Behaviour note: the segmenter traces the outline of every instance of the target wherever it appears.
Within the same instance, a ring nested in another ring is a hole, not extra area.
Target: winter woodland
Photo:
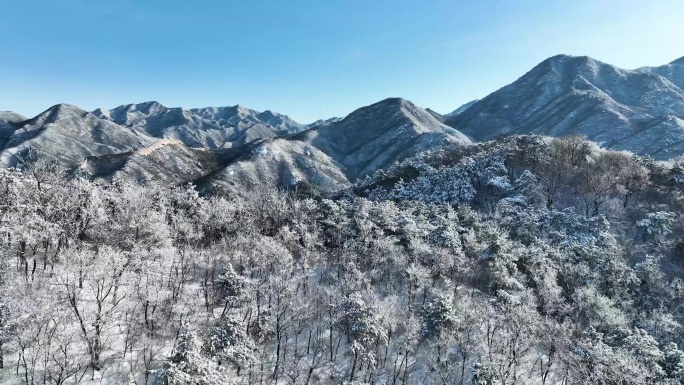
[[[58,169],[43,159],[25,168],[0,171],[0,384],[162,384],[167,385],[260,384],[478,384],[684,384],[684,238],[684,162],[661,162],[624,153],[601,150],[577,135],[552,140],[536,136],[513,136],[493,141],[426,152],[385,169],[343,191],[323,192],[303,182],[288,191],[258,185],[240,194],[200,194],[192,185],[179,187],[121,179],[106,183]]]

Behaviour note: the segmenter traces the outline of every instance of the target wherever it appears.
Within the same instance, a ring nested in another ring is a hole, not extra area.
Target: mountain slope
[[[196,180],[224,166],[220,151],[192,148],[175,139],[162,139],[147,147],[134,151],[88,157],[75,171],[85,173],[92,178],[110,181],[118,177],[131,177],[141,182],[160,181],[172,185],[178,185]]]
[[[11,131],[2,144],[0,151],[0,167],[14,166],[33,152],[47,155],[59,163],[66,166],[78,164],[87,156],[110,154],[135,150],[154,143],[153,139],[130,129],[118,125],[112,122],[100,119],[94,115],[75,106],[64,104],[58,104],[31,119],[13,123]]]
[[[27,120],[27,118],[19,114],[15,113],[11,111],[0,111],[0,124],[3,123],[19,123],[19,122]]]
[[[202,181],[212,186],[233,189],[267,181],[290,189],[304,182],[324,190],[336,190],[348,186],[354,181],[428,149],[432,149],[452,144],[470,144],[470,140],[457,131],[439,122],[427,111],[404,99],[392,98],[356,110],[342,120],[322,125],[300,133],[276,138],[261,139],[250,143],[250,148],[238,159],[232,162],[220,172],[214,174]]]
[[[203,187],[209,187],[213,190],[243,191],[247,188],[262,184],[276,185],[288,189],[295,187],[303,182],[326,191],[332,191],[351,185],[341,166],[328,155],[307,143],[286,138],[259,139],[246,146],[242,146],[233,150],[243,152],[238,157],[228,162],[226,166],[220,171],[196,183]]]
[[[642,69],[645,70],[650,70],[655,73],[669,80],[679,88],[684,90],[684,57],[683,57],[665,65],[659,67],[647,68]]]
[[[443,115],[445,119],[451,118],[456,116],[460,114],[465,111],[479,101],[479,99],[476,99],[471,101],[464,104],[455,110],[447,114]]]
[[[323,125],[291,137],[310,144],[328,155],[342,166],[346,175],[350,181],[362,178],[405,158],[427,149],[442,146],[448,143],[470,144],[470,140],[458,131],[441,123],[429,112],[402,98],[390,98],[355,111],[341,121]]]
[[[12,134],[18,127],[20,122],[27,120],[27,118],[19,114],[9,111],[0,111],[0,149],[4,147],[5,143],[9,140],[9,138]]]
[[[324,119],[320,119],[314,122],[307,125],[305,126],[308,128],[313,128],[325,124],[337,122],[342,120],[343,119],[338,117],[334,117],[332,118]]]
[[[239,106],[227,107],[214,107],[189,109],[179,108],[169,108],[157,102],[147,102],[145,103],[124,105],[111,110],[98,109],[93,113],[99,117],[133,129],[150,136],[163,139],[176,139],[191,147],[226,148],[242,145],[250,141],[261,138],[266,138],[305,130],[307,126],[298,123],[286,116],[271,111],[259,112]]]
[[[607,148],[630,151],[641,154],[648,154],[660,159],[670,158],[684,153],[684,75],[684,66],[682,59],[661,67],[626,70],[585,57],[575,57],[560,55],[546,60],[514,82],[489,95],[459,114],[447,118],[446,123],[478,141],[489,140],[501,135],[529,133],[558,136],[574,132],[579,133]]]

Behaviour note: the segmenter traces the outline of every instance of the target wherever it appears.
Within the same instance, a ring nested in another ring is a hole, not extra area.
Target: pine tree
[[[436,296],[424,305],[421,311],[421,333],[425,338],[430,339],[438,338],[442,333],[455,325],[456,320],[452,300],[448,297],[438,293]]]

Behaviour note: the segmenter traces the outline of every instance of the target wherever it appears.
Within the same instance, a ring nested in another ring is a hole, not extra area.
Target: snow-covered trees
[[[421,332],[424,337],[429,339],[438,338],[444,332],[448,332],[449,328],[453,328],[455,323],[455,315],[452,302],[453,300],[448,298],[444,295],[438,294],[424,305],[421,311]]]
[[[236,273],[231,265],[228,266],[225,272],[219,275],[214,284],[216,295],[219,301],[224,304],[220,318],[221,322],[224,318],[233,307],[238,305],[238,303],[244,294],[246,284],[245,279]]]
[[[230,384],[231,380],[227,373],[215,362],[200,353],[200,344],[197,337],[189,329],[187,325],[184,325],[179,332],[173,353],[166,364],[157,371],[154,381],[155,385],[213,385]]]
[[[77,258],[85,263],[73,265],[79,269],[73,273],[65,272],[59,285],[63,287],[62,300],[66,302],[71,310],[81,332],[81,337],[87,346],[90,357],[90,367],[94,370],[102,369],[102,354],[106,349],[105,343],[106,339],[105,328],[119,318],[122,302],[129,293],[121,293],[122,278],[130,264],[129,258],[125,254],[107,247],[102,247],[97,253],[81,252],[74,250],[64,254],[82,254]]]
[[[670,342],[663,348],[662,365],[666,377],[681,381],[683,379],[684,371],[684,352],[677,347],[677,344]]]
[[[244,196],[201,196],[192,186],[168,188],[151,182],[147,187],[125,179],[103,184],[39,168],[32,171],[0,170],[0,351],[0,378],[28,384],[90,383],[94,382],[182,384],[266,383],[299,385],[316,383],[439,384],[681,383],[684,370],[682,322],[684,316],[681,259],[683,197],[673,166],[594,149],[578,137],[550,140],[532,136],[518,136],[461,148],[446,148],[417,156],[385,170],[338,195],[309,199],[262,186]]]
[[[382,328],[377,321],[372,308],[357,294],[351,294],[343,299],[338,306],[338,318],[335,324],[336,328],[346,337],[348,346],[352,356],[350,379],[352,382],[358,365],[362,365],[368,363],[373,363],[377,360],[376,353],[379,347],[386,342],[386,337]]]
[[[242,321],[233,317],[227,317],[222,319],[214,326],[209,329],[203,348],[204,352],[218,361],[219,365],[223,363],[228,363],[237,367],[238,373],[242,367],[254,361],[254,344],[250,337],[246,332],[246,327]]]
[[[637,227],[643,229],[646,237],[649,237],[658,242],[671,233],[672,231],[670,227],[676,216],[675,213],[658,211],[658,212],[648,213],[645,218],[642,219],[637,222]]]

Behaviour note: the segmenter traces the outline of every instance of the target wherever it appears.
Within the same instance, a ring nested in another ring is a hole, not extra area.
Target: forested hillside
[[[289,193],[262,186],[244,195],[200,196],[192,186],[176,187],[118,179],[110,184],[70,177],[41,160],[26,170],[0,169],[0,383],[7,384],[376,384],[684,384],[684,308],[684,248],[682,215],[684,202],[684,162],[665,162],[602,150],[576,136],[554,139],[533,136],[512,136],[504,139],[467,146],[452,146],[407,159],[334,196],[325,196],[303,182]]]

